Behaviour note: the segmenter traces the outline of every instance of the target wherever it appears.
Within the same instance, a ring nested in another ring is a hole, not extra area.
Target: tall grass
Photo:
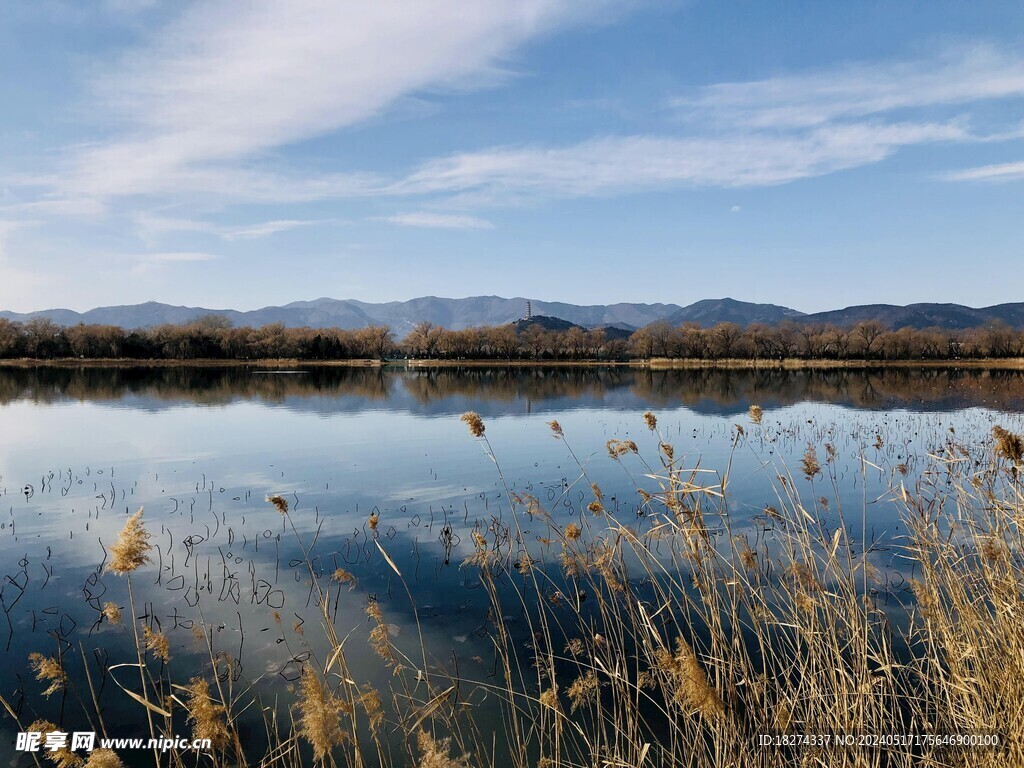
[[[161,734],[191,732],[214,743],[205,765],[412,765],[430,768],[473,766],[851,766],[1010,766],[1024,764],[1024,495],[1021,438],[997,427],[991,445],[966,447],[949,438],[911,489],[894,482],[891,498],[900,507],[907,532],[882,552],[869,541],[866,503],[853,514],[839,502],[833,447],[808,445],[798,477],[766,464],[765,488],[773,500],[754,521],[733,519],[729,503],[729,471],[689,466],[660,432],[655,414],[644,414],[645,424],[657,439],[657,454],[645,457],[633,441],[610,440],[606,448],[638,494],[622,518],[613,512],[590,468],[577,460],[577,486],[593,499],[568,522],[554,518],[536,498],[506,490],[507,507],[473,530],[463,568],[477,576],[491,603],[484,629],[494,651],[493,675],[480,677],[461,669],[457,658],[434,658],[420,630],[410,642],[398,642],[382,603],[368,599],[369,641],[379,663],[391,671],[391,685],[375,689],[348,663],[349,630],[332,609],[341,591],[359,587],[345,570],[322,574],[283,497],[269,498],[290,526],[305,561],[327,653],[312,653],[304,666],[294,701],[283,710],[248,687],[235,691],[200,613],[197,635],[210,651],[205,671],[176,684],[166,643],[132,611],[118,618],[134,640],[139,690],[118,682],[145,710],[148,727]],[[147,545],[139,514],[129,521],[112,567],[127,574],[146,565]],[[49,694],[70,684],[60,659],[37,656],[32,663]],[[928,742],[928,735],[998,734],[999,748]],[[466,413],[464,420],[506,484],[481,417]],[[261,720],[267,749],[249,755],[241,724],[245,718]],[[382,566],[393,572],[415,614],[413,594],[384,543],[375,539]],[[733,451],[750,450],[762,410],[751,408],[751,425],[735,429]],[[827,735],[833,743],[763,743],[766,736]],[[153,759],[169,766],[194,765],[196,756],[172,752]],[[90,718],[102,723],[102,708],[95,695],[79,697]],[[560,424],[551,422],[551,435],[577,456]],[[524,531],[526,521],[547,526],[541,541]],[[511,613],[525,617],[525,631],[512,629],[503,618]],[[859,463],[864,473],[874,470],[865,448]],[[68,766],[86,757],[60,755]],[[871,741],[900,735],[896,745]],[[822,495],[833,490],[835,509]]]

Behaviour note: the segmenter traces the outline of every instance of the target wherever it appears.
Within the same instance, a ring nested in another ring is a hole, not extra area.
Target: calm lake
[[[644,411],[656,413],[661,439],[673,445],[677,462],[700,470],[700,483],[717,485],[728,468],[726,499],[736,532],[757,537],[766,507],[778,503],[778,475],[791,473],[798,493],[836,523],[865,531],[895,593],[905,577],[887,546],[902,534],[890,486],[914,483],[928,453],[942,450],[951,433],[967,444],[985,441],[995,424],[1023,432],[1024,374],[1011,371],[908,369],[816,371],[651,371],[626,368],[312,369],[279,371],[238,368],[41,368],[0,368],[0,661],[2,694],[26,724],[43,716],[71,730],[95,730],[78,699],[90,697],[87,680],[74,678],[66,693],[45,698],[26,661],[30,652],[89,659],[110,732],[139,736],[146,716],[118,687],[138,682],[136,672],[109,666],[135,660],[128,628],[100,621],[102,604],[112,600],[128,614],[125,579],[103,571],[106,553],[129,514],[144,506],[154,559],[133,576],[137,614],[170,638],[170,675],[180,683],[212,666],[209,651],[192,629],[211,626],[217,674],[284,710],[303,665],[323,655],[309,573],[295,534],[265,497],[278,493],[289,501],[298,535],[317,569],[328,575],[341,567],[357,580],[331,609],[339,636],[348,636],[349,663],[376,687],[388,687],[391,674],[368,650],[367,600],[377,599],[397,645],[423,642],[434,657],[479,680],[495,674],[487,598],[472,570],[460,566],[473,549],[471,534],[511,515],[506,491],[534,497],[558,524],[601,525],[587,509],[599,484],[608,513],[644,528],[636,485],[654,484],[640,458],[657,468],[659,438],[645,426]],[[525,517],[520,522],[535,557],[543,561],[551,523]],[[17,766],[32,763],[12,750],[16,725],[5,715],[0,721],[0,759]],[[468,410],[481,414],[497,466],[458,417]],[[799,461],[811,443],[825,468],[813,482],[800,475]],[[611,440],[634,440],[640,453],[613,460],[605,446]],[[762,424],[753,424],[747,410],[754,403],[765,409]],[[514,630],[521,616],[512,608],[500,619]],[[547,422],[559,422],[566,439],[555,439]],[[379,554],[389,555],[403,579]],[[826,465],[826,443],[835,451]]]

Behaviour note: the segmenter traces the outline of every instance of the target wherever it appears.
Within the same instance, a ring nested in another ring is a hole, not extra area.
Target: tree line
[[[563,331],[548,330],[536,323],[519,329],[511,325],[450,330],[426,321],[418,323],[400,342],[386,326],[370,326],[354,330],[289,328],[280,323],[256,327],[234,327],[222,316],[210,315],[187,324],[130,330],[108,325],[60,325],[42,317],[21,323],[0,318],[0,358],[64,359],[69,358],[163,360],[217,359],[230,360],[279,359],[319,360],[382,359],[397,357],[510,360],[619,360],[660,358],[773,360],[791,358],[842,360],[853,359],[890,360],[1024,357],[1024,332],[1000,323],[969,330],[899,328],[892,331],[879,322],[867,321],[850,328],[786,321],[776,325],[752,324],[746,327],[724,321],[708,328],[692,323],[676,326],[661,320],[628,335],[576,327]]]

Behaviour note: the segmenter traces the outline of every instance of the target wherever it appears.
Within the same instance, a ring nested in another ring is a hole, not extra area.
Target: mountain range
[[[526,317],[528,299],[487,296],[456,299],[428,296],[405,301],[379,303],[323,298],[245,311],[178,306],[153,302],[131,305],[101,307],[82,312],[65,309],[51,309],[28,313],[0,312],[0,317],[22,322],[41,316],[63,325],[102,324],[133,328],[147,328],[166,323],[183,324],[209,314],[224,316],[236,326],[257,326],[279,322],[288,327],[340,328],[352,329],[373,325],[389,325],[398,337],[404,337],[416,323],[425,320],[453,330],[482,325],[506,325]],[[798,323],[827,323],[847,327],[870,319],[889,327],[964,329],[1000,322],[1024,329],[1024,302],[973,308],[957,304],[920,303],[903,306],[883,304],[859,305],[831,311],[807,314],[780,305],[753,303],[724,298],[703,300],[689,305],[629,303],[589,306],[529,299],[533,315],[558,318],[579,326],[614,328],[627,332],[660,320],[676,325],[691,321],[707,327],[726,320],[744,326],[754,323],[776,324],[787,319]]]

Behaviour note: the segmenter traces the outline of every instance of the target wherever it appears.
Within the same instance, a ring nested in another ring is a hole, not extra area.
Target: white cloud
[[[173,252],[162,252],[142,254],[136,257],[139,263],[145,265],[157,265],[179,263],[186,263],[205,262],[215,260],[219,258],[218,256],[204,252],[177,251]]]
[[[659,132],[599,137],[566,146],[537,143],[496,147],[435,158],[406,173],[298,171],[275,149],[360,123],[425,90],[455,87],[499,72],[504,60],[525,41],[621,4],[613,0],[500,0],[468,5],[457,0],[429,0],[411,5],[392,0],[370,4],[300,0],[284,5],[264,0],[239,5],[228,0],[193,4],[178,21],[99,80],[96,107],[121,116],[122,133],[111,140],[68,150],[64,172],[35,179],[52,197],[35,205],[78,206],[86,213],[113,196],[160,196],[214,209],[241,203],[282,204],[334,199],[439,197],[464,206],[513,203],[524,198],[593,196],[682,187],[747,187],[776,185],[880,162],[905,147],[937,143],[994,142],[1022,136],[1022,129],[973,131],[969,114],[951,119],[949,112],[984,100],[1024,98],[1024,55],[987,45],[960,46],[923,59],[842,66],[747,82],[718,83],[672,102],[678,118]],[[182,227],[232,240],[262,237],[305,224],[296,218],[233,229],[200,223]],[[385,219],[401,226],[487,228],[490,222],[467,216],[418,212]]]
[[[529,39],[603,11],[614,4],[611,0],[495,0],[471,4],[456,0],[337,2],[330,0],[257,0],[240,4],[229,0],[194,3],[176,22],[145,47],[124,58],[98,85],[97,107],[113,110],[127,127],[124,137],[73,153],[70,177],[62,181],[81,192],[102,196],[143,194],[203,186],[197,183],[203,176],[239,172],[232,164],[282,146],[350,126],[377,115],[404,96],[426,89],[464,86],[476,78],[498,76],[504,58]]]
[[[1021,127],[978,132],[970,129],[970,117],[925,117],[936,108],[950,109],[994,99],[1024,99],[1024,56],[986,44],[955,47],[923,60],[849,65],[749,82],[722,83],[699,89],[694,96],[672,102],[684,120],[670,133],[596,138],[570,146],[500,147],[435,159],[386,189],[387,194],[456,194],[464,204],[499,203],[530,196],[592,196],[673,187],[743,187],[776,185],[880,162],[904,147],[940,143],[999,142],[1022,137]],[[1014,164],[972,172],[983,175],[1014,177]],[[970,171],[956,177],[971,178]]]
[[[388,222],[402,226],[413,227],[473,230],[493,229],[493,224],[485,219],[464,215],[443,214],[421,211],[394,215],[383,219]]]
[[[968,129],[969,118],[924,118],[927,108],[958,108],[981,101],[1024,98],[1024,56],[984,44],[956,47],[924,60],[850,65],[754,81],[723,83],[699,89],[694,96],[672,102],[684,120],[671,134],[605,137],[565,147],[500,147],[436,159],[388,188],[391,194],[458,194],[465,203],[506,202],[511,198],[538,195],[574,197],[683,186],[724,188],[774,185],[880,162],[904,147],[924,144],[1004,141],[1021,137],[1021,128],[980,133]],[[973,178],[972,174],[1005,178],[1015,176],[1015,164],[959,174],[955,178]]]
[[[984,181],[991,182],[1024,180],[1024,161],[994,164],[952,172],[944,175],[943,179],[951,181]]]
[[[459,193],[476,190],[501,201],[513,196],[543,195],[568,197],[589,196],[680,186],[742,187],[775,185],[878,162],[903,146],[970,139],[967,130],[957,122],[947,123],[866,123],[830,125],[797,134],[739,134],[689,138],[635,136],[598,139],[559,149],[538,147],[504,148],[456,155],[429,163],[388,190],[395,194]]]
[[[220,258],[216,255],[203,252],[180,251],[161,252],[141,254],[134,257],[135,265],[131,270],[134,275],[145,275],[163,270],[175,264],[189,264],[213,261]]]
[[[148,244],[155,245],[164,234],[172,232],[191,232],[211,235],[227,241],[250,240],[266,237],[282,232],[310,226],[341,223],[336,219],[320,219],[310,220],[288,219],[267,221],[237,226],[228,226],[201,219],[194,219],[163,216],[144,212],[135,217],[136,229],[141,239]]]
[[[319,224],[334,223],[334,220],[299,220],[289,219],[287,220],[274,220],[247,226],[226,229],[220,234],[227,241],[258,239],[282,232]]]
[[[6,214],[16,214],[27,213],[35,215],[52,216],[90,217],[99,216],[106,212],[107,208],[102,202],[93,198],[81,197],[74,197],[48,196],[41,199],[5,205],[0,208]]]
[[[136,215],[134,219],[136,232],[145,243],[153,245],[164,235],[171,232],[194,232],[208,234],[216,234],[219,226],[211,222],[202,220],[163,216],[144,212]]]
[[[995,99],[1024,96],[1024,58],[1019,54],[984,44],[948,48],[936,57],[921,60],[847,65],[818,71],[745,82],[720,83],[700,89],[695,96],[671,101],[681,116],[702,122],[712,120],[721,124],[754,128],[800,128],[822,125],[836,120],[860,118],[900,109],[960,105]]]

